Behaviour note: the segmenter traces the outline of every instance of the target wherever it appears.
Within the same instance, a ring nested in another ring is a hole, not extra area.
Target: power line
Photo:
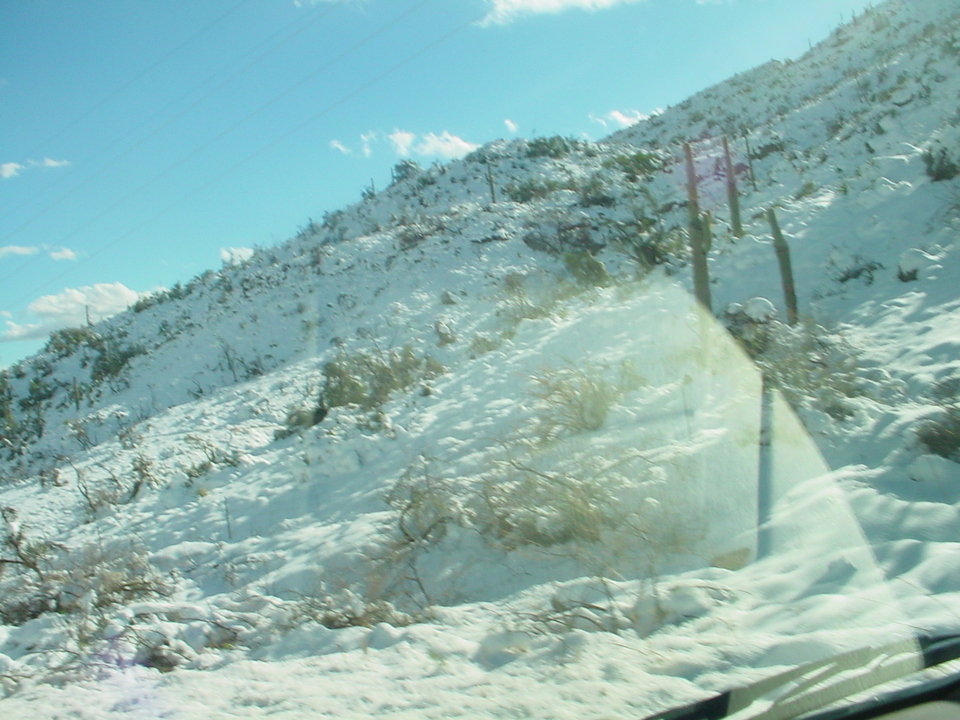
[[[208,189],[242,166],[305,128],[436,47],[483,18],[481,14],[455,26],[450,30],[331,103],[227,168],[209,180],[197,186],[164,207],[158,212],[106,243],[86,257],[82,262],[88,262],[150,224],[164,216],[187,200]],[[309,78],[338,61],[390,27],[430,0],[423,0],[386,25],[382,26],[316,71],[310,74]],[[293,88],[289,88],[201,147],[206,147],[230,132],[243,122],[257,114],[281,97],[286,95]],[[35,287],[32,293],[14,298],[15,303],[23,302],[30,296],[64,278],[74,271],[75,266],[52,277],[44,283]],[[191,154],[138,188],[137,192],[190,159]],[[129,198],[124,198],[96,217],[92,223]],[[292,87],[303,85],[305,78]]]
[[[170,117],[126,149],[119,152],[99,166],[93,173],[81,179],[66,191],[42,207],[20,224],[0,238],[0,242],[7,242],[17,234],[56,207],[89,182],[99,177],[118,162],[198,106],[207,101],[223,88],[319,20],[334,10],[334,6],[330,5],[323,11],[316,13],[292,32],[285,35],[265,50],[237,69],[204,95],[196,100],[178,113]],[[162,114],[199,88],[207,84],[220,71],[216,71],[193,89],[167,104],[158,114]],[[0,279],[7,279],[21,272],[36,261],[37,255],[30,257]],[[247,55],[268,44],[277,36],[293,25],[299,24],[299,20],[287,24],[281,31],[255,46]],[[110,144],[120,144],[148,123],[144,121],[137,125],[119,140]]]
[[[204,150],[231,133],[239,127],[320,74],[344,59],[418,10],[423,6],[436,0],[418,0],[397,16],[361,39],[264,103],[242,118],[193,149],[188,153],[127,193],[120,197],[97,214],[83,222],[58,240],[54,245],[63,245],[68,240],[110,214],[156,182],[182,166]],[[4,280],[14,276],[35,261],[35,257],[31,256],[18,267],[0,278]]]
[[[102,107],[163,64],[185,47],[230,16],[252,0],[240,0],[225,12],[198,30],[139,73],[108,93],[80,115],[65,125],[26,154],[26,157],[31,157],[39,153],[44,146],[48,145],[63,136],[66,132],[85,120]]]

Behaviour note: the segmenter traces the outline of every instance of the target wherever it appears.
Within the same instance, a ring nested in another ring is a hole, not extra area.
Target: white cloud
[[[24,167],[23,165],[14,162],[0,163],[0,178],[7,179],[17,176]]]
[[[563,12],[570,9],[599,10],[623,4],[638,2],[643,0],[488,0],[491,7],[485,18],[481,21],[481,25],[500,24],[505,24],[525,15]]]
[[[352,151],[337,139],[334,139],[329,142],[329,146],[345,155],[351,155]]]
[[[446,131],[439,134],[427,133],[420,142],[415,145],[413,149],[418,155],[437,155],[447,158],[458,158],[466,155],[476,149],[478,145],[464,140]]]
[[[411,132],[400,130],[393,130],[395,131],[387,136],[393,146],[396,153],[402,156],[406,156],[410,153],[411,147],[416,138],[415,134]]]
[[[7,328],[0,336],[0,340],[5,341],[41,339],[52,331],[63,328],[80,326],[86,322],[87,314],[94,321],[101,320],[125,309],[139,298],[139,294],[118,282],[98,284],[65,290],[60,293],[41,297],[29,304],[27,308],[28,313],[34,317],[34,322],[18,323],[6,319]]]
[[[515,122],[508,118],[504,120],[504,124],[507,129],[510,133],[516,133],[520,127]]]
[[[1,259],[7,256],[23,256],[36,254],[39,250],[37,247],[17,246],[0,246],[0,259]]]
[[[222,262],[226,264],[238,264],[243,262],[252,257],[254,251],[250,248],[221,248],[219,255]]]
[[[376,141],[378,137],[378,133],[374,131],[371,131],[360,135],[361,145],[361,153],[366,157],[370,157],[372,153],[372,143]]]
[[[369,158],[373,153],[375,144],[385,140],[389,142],[393,152],[402,157],[413,156],[439,156],[445,158],[459,158],[476,149],[478,145],[467,141],[447,131],[436,133],[431,132],[421,135],[402,129],[394,129],[391,133],[384,134],[374,130],[360,135],[360,154]],[[346,154],[354,154],[352,150],[338,141],[331,141],[330,146]]]
[[[69,166],[71,161],[63,160],[56,160],[46,157],[41,160],[28,160],[26,165],[15,162],[9,162],[0,164],[0,178],[5,179],[16,177],[23,171],[30,168],[59,168]]]
[[[68,248],[59,248],[61,249],[49,251],[48,254],[50,258],[56,261],[67,260],[77,260],[77,253]]]
[[[70,161],[64,160],[56,160],[49,158],[45,158],[41,161],[31,162],[33,164],[47,168],[59,168],[71,165]]]
[[[646,113],[636,110],[612,110],[601,116],[597,116],[592,114],[588,116],[590,120],[606,127],[612,126],[618,129],[625,128],[659,114],[663,111],[658,109],[650,113]]]

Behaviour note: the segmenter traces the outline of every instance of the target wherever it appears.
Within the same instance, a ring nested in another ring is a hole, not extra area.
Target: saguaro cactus
[[[725,166],[727,195],[731,216],[731,226],[734,237],[741,238],[743,234],[739,196],[736,182],[736,178],[730,152],[728,140],[724,136],[723,145]]]
[[[488,163],[486,170],[486,178],[488,183],[491,200],[491,204],[497,204],[495,186],[492,171]]]
[[[797,302],[789,248],[780,229],[774,208],[770,207],[767,212],[767,216],[771,229],[775,251],[777,255],[787,312],[787,320],[789,325],[794,325],[798,322]]]
[[[684,149],[686,165],[688,204],[688,230],[691,248],[695,297],[708,311],[712,311],[712,303],[709,282],[709,274],[707,262],[707,253],[706,232],[707,224],[701,216],[698,198],[696,174],[693,161],[692,150],[689,143],[684,143]]]
[[[757,191],[757,187],[756,178],[754,170],[752,152],[750,146],[749,133],[745,128],[743,131],[743,137],[745,142],[747,154],[747,159],[751,183],[754,191]]]

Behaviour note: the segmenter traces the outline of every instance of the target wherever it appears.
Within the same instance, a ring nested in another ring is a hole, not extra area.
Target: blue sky
[[[94,319],[127,306],[140,294],[220,266],[231,250],[276,244],[309,220],[354,201],[371,182],[383,188],[394,165],[405,156],[426,164],[457,156],[495,138],[561,134],[598,139],[642,115],[677,103],[697,91],[765,61],[799,56],[843,21],[872,3],[867,0],[311,0],[102,0],[80,3],[67,0],[3,2],[0,25],[0,368],[41,347],[49,330],[82,324],[87,307]]]

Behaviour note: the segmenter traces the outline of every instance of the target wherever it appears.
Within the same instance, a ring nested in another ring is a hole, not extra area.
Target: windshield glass
[[[380,145],[393,148],[393,169],[282,240],[257,230],[257,247],[208,227],[224,263],[184,276],[190,239],[171,240],[168,271],[144,239],[144,260],[123,257],[137,232],[163,235],[186,190],[227,186],[237,206],[249,191],[274,208],[258,180],[243,190],[234,170],[293,138],[301,124],[282,123],[267,110],[298,85],[253,94],[232,126],[205,114],[220,138],[263,120],[274,131],[240,143],[244,156],[214,161],[151,215],[141,190],[178,166],[167,164],[141,188],[93,208],[120,223],[94,240],[72,206],[93,202],[78,188],[136,158],[133,145],[98,170],[29,157],[2,165],[5,184],[73,172],[62,198],[38,183],[36,204],[14,207],[0,226],[6,334],[17,354],[0,373],[0,709],[2,717],[207,717],[564,718],[643,717],[739,689],[727,710],[748,719],[777,706],[784,719],[926,667],[931,639],[960,632],[960,273],[959,12],[948,0],[851,4],[845,22],[793,60],[765,62],[655,112],[605,117],[603,137],[526,134],[510,119],[507,138],[480,144],[442,133],[396,131],[324,144],[339,159],[365,163]],[[494,0],[464,18],[448,8],[412,33],[406,54],[364,70],[312,111],[311,123],[441,43],[440,26],[473,42],[532,23],[653,11],[658,3],[558,3],[544,19],[539,4]],[[354,37],[380,5],[296,4],[289,24],[242,36],[250,74],[208,76],[211,97],[243,76],[254,86],[262,57],[294,50],[315,22]],[[42,263],[73,262],[86,269],[97,256],[108,273],[135,266],[144,291],[99,281],[50,295],[58,277]],[[194,101],[178,95],[157,127],[120,124],[136,143],[150,143],[173,130]],[[192,25],[183,47],[244,17],[254,4],[241,2]],[[356,48],[403,26],[430,3],[419,2],[362,38]],[[721,13],[726,6],[691,2],[685,12]],[[88,239],[82,253],[68,248],[68,232]],[[103,101],[130,102],[123,84]]]

